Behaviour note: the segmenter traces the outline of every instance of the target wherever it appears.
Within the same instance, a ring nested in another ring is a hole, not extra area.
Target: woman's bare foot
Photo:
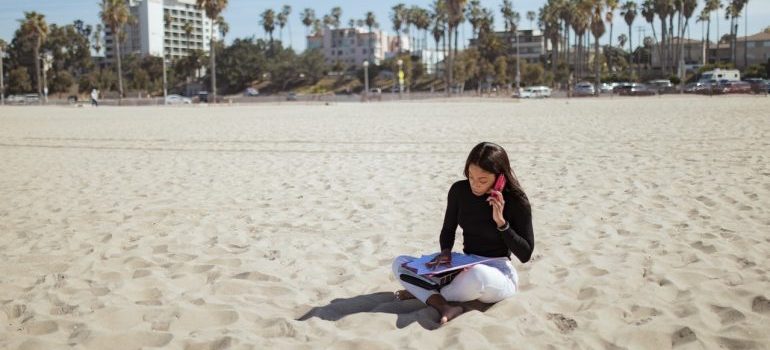
[[[456,317],[460,315],[464,312],[463,308],[460,306],[453,306],[447,305],[441,312],[442,315],[440,320],[440,324],[445,324]]]
[[[439,322],[442,326],[443,325],[460,315],[465,311],[461,306],[456,306],[450,305],[442,295],[438,294],[433,294],[426,300],[426,304],[433,307],[439,312],[441,316]]]
[[[403,301],[406,300],[415,299],[415,296],[410,293],[409,291],[405,290],[399,290],[394,293],[397,300]]]

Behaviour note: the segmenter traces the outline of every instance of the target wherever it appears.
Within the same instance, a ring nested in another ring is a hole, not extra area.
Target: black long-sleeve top
[[[472,193],[469,180],[464,180],[453,183],[448,194],[448,201],[443,226],[440,236],[440,246],[442,250],[452,249],[458,224],[463,230],[464,250],[465,254],[473,254],[488,257],[509,257],[512,252],[523,264],[531,258],[534,246],[533,228],[530,208],[518,200],[508,191],[503,192],[504,203],[503,216],[510,226],[506,231],[499,231],[492,215],[493,208],[487,203],[488,193],[478,197]]]

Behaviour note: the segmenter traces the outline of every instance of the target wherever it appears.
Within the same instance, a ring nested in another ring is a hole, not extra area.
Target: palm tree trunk
[[[35,65],[35,75],[36,77],[38,94],[39,94],[42,101],[42,94],[43,94],[41,77],[40,72],[40,67],[41,61],[39,55],[40,41],[39,37],[36,42],[36,46],[33,49],[33,53],[34,59],[33,61]]]
[[[595,76],[595,82],[596,86],[595,93],[598,97],[599,93],[599,87],[601,83],[600,80],[600,68],[599,51],[600,47],[599,42],[599,38],[595,36],[595,56],[594,60]]]
[[[629,24],[629,73],[629,77],[631,76],[631,72],[633,72],[633,57],[632,32],[632,28]]]
[[[123,95],[123,90],[122,69],[121,56],[119,40],[120,36],[118,32],[114,39],[116,49],[117,57],[116,55],[117,60],[118,76],[119,100],[119,105],[122,101]]]
[[[710,63],[709,54],[710,56],[710,23],[711,21],[710,16],[708,16],[706,32],[705,43],[704,64],[705,65]]]
[[[211,79],[211,86],[212,98],[211,103],[216,103],[216,97],[217,93],[216,88],[216,62],[215,58],[216,54],[215,42],[213,34],[214,28],[213,30],[214,23],[213,19],[211,23],[210,48],[210,61],[211,73],[210,71]]]
[[[607,55],[608,61],[608,66],[610,74],[613,72],[612,47],[613,34],[614,26],[613,22],[610,22],[610,27],[609,48],[609,55]],[[597,41],[598,43],[598,38]]]
[[[444,68],[447,72],[447,91],[446,89],[447,96],[452,96],[452,69],[454,66],[454,61],[452,55],[452,32],[453,28],[449,24],[447,32],[447,41],[449,46],[449,50],[447,52],[448,61]]]

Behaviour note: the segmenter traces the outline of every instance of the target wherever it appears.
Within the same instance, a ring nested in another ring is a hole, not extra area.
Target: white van
[[[720,82],[724,80],[731,81],[740,81],[740,73],[738,70],[730,69],[715,69],[715,70],[703,72],[700,77],[699,82]]]
[[[522,89],[519,95],[520,98],[547,98],[551,96],[551,89],[545,86],[533,86],[531,87],[526,87]]]

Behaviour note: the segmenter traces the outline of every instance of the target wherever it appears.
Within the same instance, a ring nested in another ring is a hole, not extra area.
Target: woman
[[[407,256],[397,257],[393,264],[393,273],[406,289],[396,292],[396,297],[401,300],[416,298],[436,309],[441,314],[440,323],[444,324],[463,312],[462,307],[451,305],[447,302],[462,302],[476,300],[487,303],[495,303],[512,296],[517,290],[518,276],[510,261],[511,252],[523,263],[529,261],[533,251],[534,243],[530,204],[511,168],[508,156],[503,148],[493,143],[483,142],[472,148],[465,165],[464,174],[467,179],[454,183],[449,190],[447,207],[439,239],[441,251],[427,266],[437,266],[451,263],[451,254],[458,224],[463,229],[464,253],[486,257],[507,257],[509,260],[495,260],[473,266],[459,273],[451,283],[443,287],[440,292],[424,289],[400,280],[399,275],[403,265],[416,258]],[[492,189],[497,177],[503,175],[507,182],[503,190],[499,192]]]

